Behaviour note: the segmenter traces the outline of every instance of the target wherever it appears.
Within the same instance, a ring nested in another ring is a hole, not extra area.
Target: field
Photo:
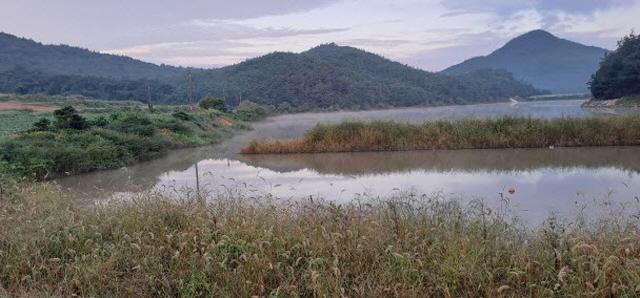
[[[50,96],[40,95],[26,95],[0,94],[0,139],[14,133],[30,129],[34,123],[43,117],[53,119],[51,112],[64,106],[70,105],[83,112],[84,116],[90,118],[95,118],[95,113],[105,113],[117,111],[142,110],[145,106],[138,102],[118,102],[95,100],[78,97]]]
[[[404,195],[379,201],[349,203],[340,205],[316,199],[293,203],[275,201],[269,197],[254,198],[240,194],[209,197],[206,205],[193,200],[178,202],[154,193],[141,194],[131,201],[111,201],[95,205],[73,201],[52,184],[11,185],[4,182],[5,194],[0,205],[0,295],[20,296],[217,297],[372,297],[567,297],[632,297],[640,294],[640,235],[638,229],[638,206],[628,206],[629,217],[623,216],[611,205],[603,205],[602,209],[611,208],[610,216],[590,219],[579,216],[571,221],[550,217],[544,225],[530,229],[508,216],[508,197],[503,208],[492,211],[477,200],[465,206],[447,198]]]
[[[50,113],[37,113],[26,111],[0,111],[0,139],[9,135],[17,132],[26,130],[32,127],[33,123],[38,119],[50,115]]]
[[[307,132],[302,139],[267,142],[252,142],[241,151],[246,154],[277,153],[311,153],[334,152],[381,151],[447,149],[529,148],[596,146],[611,146],[640,145],[640,116],[635,116],[621,117],[573,119],[569,118],[548,120],[524,118],[508,118],[481,120],[462,120],[429,122],[419,125],[380,121],[370,122],[348,122],[332,125],[319,125]]]

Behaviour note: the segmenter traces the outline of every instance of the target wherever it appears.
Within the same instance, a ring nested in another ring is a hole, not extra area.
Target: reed
[[[240,151],[245,154],[280,153],[310,153],[333,152],[380,151],[449,149],[529,148],[596,146],[613,146],[640,145],[640,116],[627,116],[625,117],[595,118],[565,118],[548,120],[527,118],[510,118],[474,120],[439,121],[416,124],[377,121],[369,122],[346,122],[330,125],[319,125],[307,132],[303,138],[294,140],[281,140],[265,142],[252,142]]]
[[[633,217],[613,216],[572,222],[551,218],[543,225],[530,229],[479,202],[464,204],[442,198],[403,196],[365,203],[356,201],[344,204],[313,200],[292,203],[278,202],[269,197],[251,199],[242,195],[210,197],[207,206],[189,201],[176,202],[158,194],[146,193],[131,200],[92,205],[81,204],[68,198],[51,184],[39,184],[26,187],[13,187],[10,198],[0,203],[0,295],[14,296],[187,297],[249,297],[253,296],[294,297],[345,297],[489,297],[512,296],[542,297],[591,296],[599,297],[634,296],[640,294],[640,238],[637,219]]]

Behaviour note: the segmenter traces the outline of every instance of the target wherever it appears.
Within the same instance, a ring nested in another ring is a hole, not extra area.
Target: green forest
[[[80,95],[91,98],[122,101],[129,100],[158,103],[182,102],[176,91],[176,87],[171,84],[156,80],[144,79],[131,80],[90,76],[50,74],[35,70],[29,70],[23,67],[16,67],[4,72],[0,72],[0,92],[6,93],[25,94],[62,95]]]
[[[546,93],[514,78],[509,72],[497,70],[481,70],[457,76],[429,72],[407,66],[359,49],[331,44],[322,45],[299,54],[279,52],[248,60],[238,64],[216,69],[192,69],[150,64],[126,57],[103,54],[83,49],[66,46],[45,45],[6,34],[0,34],[0,93],[62,95],[80,95],[97,99],[114,100],[134,100],[152,103],[195,103],[208,96],[223,98],[228,106],[235,107],[245,99],[281,112],[349,109],[353,110],[392,107],[423,106],[501,101],[514,96],[523,97]]]
[[[631,97],[640,95],[640,36],[632,33],[618,42],[618,48],[613,52],[608,54],[601,63],[599,69],[593,76],[590,82],[591,91],[595,99],[603,100],[608,99],[614,99],[624,97]]]

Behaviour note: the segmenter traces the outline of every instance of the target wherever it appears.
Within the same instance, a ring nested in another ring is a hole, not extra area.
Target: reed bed
[[[346,122],[330,125],[319,125],[307,132],[303,138],[292,140],[280,140],[265,142],[252,142],[240,151],[245,154],[288,153],[354,152],[363,151],[391,151],[445,149],[483,149],[516,148],[574,147],[583,146],[615,146],[640,145],[640,116],[627,116],[625,117],[595,118],[565,118],[548,120],[527,118],[510,118],[427,122],[423,124],[413,124],[377,121],[371,122]]]
[[[171,200],[157,194],[144,194],[133,200],[94,205],[80,204],[67,198],[51,184],[39,184],[27,187],[16,187],[0,204],[0,295],[16,296],[221,297],[490,297],[510,296],[549,297],[585,296],[603,297],[640,295],[640,236],[636,217],[614,216],[590,220],[577,220],[570,224],[553,218],[537,228],[527,228],[477,201],[467,205],[440,198],[405,196],[367,203],[355,201],[341,205],[324,201],[310,200],[294,203],[275,202],[268,198],[249,198],[242,195],[211,197],[208,204]]]

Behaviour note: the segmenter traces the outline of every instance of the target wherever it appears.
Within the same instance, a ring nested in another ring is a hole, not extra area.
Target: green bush
[[[193,117],[190,115],[182,111],[177,111],[172,114],[173,117],[184,121],[189,121],[193,120]]]
[[[108,125],[109,124],[109,120],[107,120],[107,118],[103,116],[100,116],[90,122],[90,125],[98,127],[104,127]]]
[[[203,109],[215,109],[223,112],[227,112],[227,107],[225,102],[224,99],[215,98],[211,97],[207,97],[200,101],[199,106]]]
[[[45,118],[42,118],[35,123],[34,122],[33,128],[34,130],[39,131],[46,131],[50,129],[51,129],[51,122],[49,119]]]
[[[77,111],[71,106],[67,106],[54,112],[54,116],[56,120],[55,126],[60,129],[70,129],[81,130],[89,128],[89,124],[84,117],[80,116]]]
[[[262,106],[250,101],[242,101],[238,107],[236,108],[234,112],[237,118],[243,121],[256,121],[264,119],[268,114],[267,109]]]
[[[136,134],[142,136],[150,136],[154,134],[156,128],[153,123],[148,117],[133,113],[130,113],[118,118],[108,125],[108,128],[114,130],[125,133]]]
[[[166,119],[162,118],[157,120],[156,123],[159,129],[167,129],[173,132],[180,133],[189,133],[193,131],[190,127],[183,122],[176,119]]]

